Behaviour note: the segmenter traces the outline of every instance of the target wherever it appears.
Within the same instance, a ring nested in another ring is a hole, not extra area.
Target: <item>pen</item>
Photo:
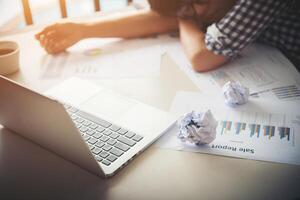
[[[257,92],[251,93],[250,96],[255,96],[259,94],[268,92],[272,89],[268,89],[266,90],[265,90]]]

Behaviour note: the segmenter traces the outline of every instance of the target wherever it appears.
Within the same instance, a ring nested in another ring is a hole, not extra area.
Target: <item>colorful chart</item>
[[[243,132],[246,128],[246,123],[237,122],[235,123],[234,124],[236,130],[235,134],[236,132],[237,135],[241,133],[242,130]]]
[[[275,126],[265,126],[263,127],[264,135],[264,136],[268,136],[270,140],[271,137],[274,137],[275,133]]]
[[[253,137],[256,133],[257,139],[260,135],[260,129],[261,125],[257,124],[249,124],[250,133],[250,137]]]
[[[278,127],[278,131],[280,136],[280,140],[281,139],[287,138],[288,142],[290,139],[290,128],[286,127]]]
[[[251,138],[255,138],[253,137],[259,138],[262,136],[267,139],[271,140],[272,138],[276,136],[282,140],[285,139],[290,142],[291,128],[289,127],[282,127],[284,126],[278,127],[270,125],[265,125],[253,123],[248,124],[244,122],[223,121],[220,121],[220,134],[223,135],[239,135],[248,136]]]
[[[221,121],[222,128],[221,135],[226,133],[230,131],[231,130],[232,122],[233,121]]]

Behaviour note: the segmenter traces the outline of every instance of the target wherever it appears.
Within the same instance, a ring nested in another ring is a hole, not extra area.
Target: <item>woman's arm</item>
[[[113,37],[130,38],[141,37],[145,36],[159,33],[163,33],[173,31],[178,29],[178,21],[176,17],[166,17],[158,14],[150,10],[145,10],[111,18],[104,18],[97,22],[93,23],[86,23],[82,24],[74,23],[67,23],[57,24],[47,27],[41,32],[36,35],[36,39],[40,41],[41,46],[45,48],[48,53],[58,53],[63,51],[69,47],[73,45],[79,41],[86,38],[101,37]]]
[[[160,15],[150,10],[145,11],[139,11],[131,14],[110,19],[102,20],[98,22],[94,23],[84,24],[83,35],[84,38],[97,37],[114,37],[129,38],[133,38],[162,33],[173,31],[178,29],[178,21],[176,17],[168,17]]]
[[[195,70],[199,72],[203,72],[211,70],[219,67],[223,64],[227,62],[227,61],[226,57],[221,55],[217,55],[210,51],[206,48],[205,39],[205,32],[200,29],[198,24],[197,26],[194,21],[190,20],[184,20],[180,19],[179,21],[180,37],[181,42],[185,52],[192,65],[194,69]]]

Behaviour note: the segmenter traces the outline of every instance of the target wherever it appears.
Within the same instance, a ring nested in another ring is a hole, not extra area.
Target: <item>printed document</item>
[[[210,109],[212,113],[218,122],[216,139],[210,145],[194,145],[181,142],[177,137],[178,129],[176,125],[160,139],[156,144],[158,147],[184,151],[198,152],[249,159],[293,164],[300,165],[300,108],[298,102],[267,101],[256,99],[251,99],[246,105],[235,108],[231,108],[225,105],[222,97],[204,95],[200,93],[188,92],[178,92],[172,104],[170,111],[174,113],[178,116],[182,115],[193,110],[202,111]]]

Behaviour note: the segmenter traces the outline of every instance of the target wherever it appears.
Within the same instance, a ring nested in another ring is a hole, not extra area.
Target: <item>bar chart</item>
[[[290,128],[284,127],[278,127],[278,131],[280,136],[280,140],[281,139],[287,138],[288,142],[290,139]]]
[[[268,137],[270,140],[272,136],[273,138],[275,134],[275,126],[264,126],[263,128],[264,136],[268,136]]]
[[[232,122],[230,121],[221,121],[222,128],[221,135],[226,134],[226,133],[231,131]]]
[[[279,127],[267,125],[255,124],[249,123],[249,124],[242,122],[222,121],[220,121],[221,129],[220,134],[223,135],[230,134],[234,134],[238,135],[242,133],[243,132],[247,132],[247,134],[250,138],[253,137],[257,137],[257,138],[261,137],[265,137],[269,139],[270,139],[276,135],[281,139],[286,139],[288,142],[290,139],[291,128],[289,127]],[[234,124],[234,126],[231,125]]]
[[[222,118],[218,122],[217,134],[220,134],[221,137],[227,138],[231,140],[243,142],[251,142],[274,143],[280,143],[285,144],[294,145],[294,134],[293,127],[291,123],[292,122],[290,118],[284,114],[276,114],[252,112],[252,113],[248,111],[237,114],[227,113],[219,117]]]
[[[234,123],[234,125],[236,132],[234,133],[239,134],[242,132],[240,131],[245,131],[246,129],[246,123],[245,123],[238,122]]]
[[[261,125],[259,124],[249,124],[250,133],[250,137],[254,137],[255,134],[258,139],[260,135],[260,129]]]

